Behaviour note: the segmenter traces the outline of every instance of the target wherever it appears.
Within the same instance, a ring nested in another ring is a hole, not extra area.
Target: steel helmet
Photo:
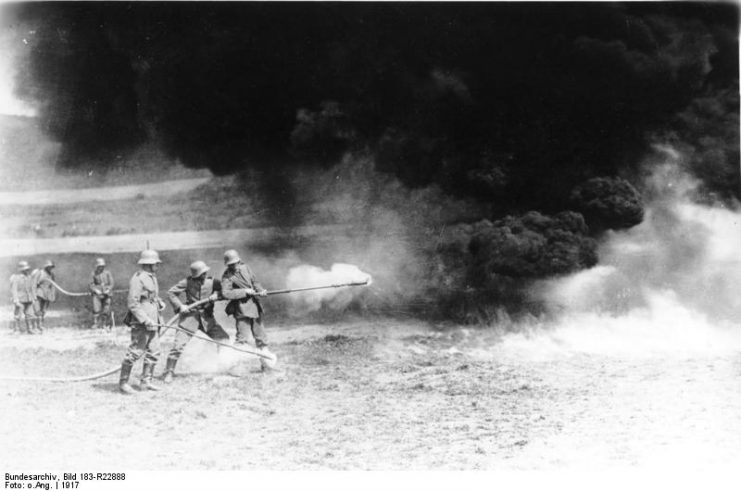
[[[44,266],[44,269],[49,268],[53,268],[55,267],[55,263],[51,260],[47,260]]]
[[[145,250],[140,253],[140,258],[137,263],[141,265],[146,264],[154,264],[162,262],[159,257],[158,252],[154,250]]]
[[[196,278],[200,276],[206,272],[210,270],[210,269],[205,262],[199,260],[194,262],[190,265],[191,277]]]
[[[20,271],[24,271],[30,269],[29,263],[26,261],[19,261],[18,266],[18,270]]]
[[[95,266],[97,267],[106,266],[105,260],[102,258],[97,258],[95,262]]]
[[[229,265],[234,264],[240,262],[240,258],[237,252],[238,251],[231,249],[233,250],[227,250],[224,254],[224,261],[225,265]]]

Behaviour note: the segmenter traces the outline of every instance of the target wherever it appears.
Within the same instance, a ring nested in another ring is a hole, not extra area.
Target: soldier
[[[158,295],[158,284],[156,276],[156,271],[161,263],[158,253],[153,250],[143,250],[137,263],[142,267],[132,277],[129,284],[128,301],[128,312],[123,322],[131,328],[131,343],[122,363],[119,385],[120,391],[125,394],[131,394],[135,392],[129,384],[129,377],[134,363],[144,354],[144,362],[140,386],[140,390],[160,390],[152,382],[153,373],[159,354],[159,330],[162,320],[160,312],[164,309],[165,305]]]
[[[164,377],[164,383],[171,383],[176,365],[180,356],[197,329],[201,330],[212,339],[222,341],[230,339],[228,335],[217,322],[214,316],[214,302],[220,299],[221,286],[219,280],[206,275],[210,268],[202,261],[195,261],[190,266],[190,276],[181,280],[168,290],[168,297],[176,313],[180,314],[178,326],[184,330],[178,330],[175,335],[174,344],[168,356]],[[186,306],[205,298],[210,300],[209,304],[191,310]],[[186,304],[182,303],[179,297],[184,292]],[[194,322],[187,322],[190,318]]]
[[[55,265],[53,261],[47,260],[43,268],[35,270],[32,274],[36,290],[37,302],[37,322],[40,332],[43,332],[45,325],[45,316],[49,305],[56,301],[56,288],[52,282],[56,280],[53,271]]]
[[[36,306],[36,290],[34,284],[34,280],[30,273],[30,267],[27,261],[20,261],[18,264],[18,273],[11,275],[10,282],[12,301],[14,305],[14,326],[13,331],[21,333],[24,332],[21,323],[21,314],[25,315],[25,333],[32,334],[37,322],[35,314]]]
[[[249,326],[258,348],[266,354],[271,354],[267,346],[267,339],[262,320],[263,309],[258,297],[266,297],[266,291],[257,281],[256,277],[250,268],[242,262],[236,250],[227,250],[224,254],[224,262],[227,267],[222,276],[222,297],[229,301],[225,312],[236,319],[236,344],[246,344],[248,337],[247,330]],[[267,362],[261,357],[262,369],[269,368]]]
[[[89,289],[92,297],[93,311],[93,326],[103,330],[106,324],[110,324],[111,295],[114,287],[114,281],[111,272],[106,269],[106,264],[104,258],[97,258],[95,264],[95,269],[92,274],[92,279],[89,285]]]

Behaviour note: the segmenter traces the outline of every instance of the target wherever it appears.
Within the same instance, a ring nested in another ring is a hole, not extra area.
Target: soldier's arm
[[[101,293],[97,287],[95,283],[95,273],[91,273],[91,280],[89,284],[89,289],[92,294],[99,294]]]
[[[221,293],[222,291],[221,281],[216,278],[212,278],[212,284],[211,293],[209,299],[213,302],[224,299]]]
[[[34,288],[35,289],[39,287],[41,282],[41,275],[40,270],[36,269],[34,270],[33,270],[30,276],[31,276],[32,284]]]
[[[145,324],[151,323],[153,322],[144,311],[141,304],[141,297],[146,295],[141,282],[136,275],[132,277],[129,285],[129,289],[127,301],[127,305],[134,318],[140,323]]]
[[[251,279],[255,292],[259,295],[265,292],[266,291],[265,289],[257,279],[255,274],[254,273],[250,268],[249,271]]]
[[[248,297],[249,296],[248,289],[244,289],[234,288],[234,284],[232,278],[223,278],[221,283],[222,291],[222,295],[224,299],[231,300],[236,300]]]
[[[169,289],[167,293],[168,295],[168,299],[173,307],[176,313],[182,308],[183,304],[180,299],[179,295],[185,292],[187,287],[187,280],[183,279]]]

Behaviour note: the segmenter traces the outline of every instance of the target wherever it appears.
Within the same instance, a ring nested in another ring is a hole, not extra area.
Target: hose
[[[228,344],[206,337],[195,336],[195,333],[176,325],[166,325],[158,324],[158,326],[169,328],[171,327],[177,330],[188,333],[202,340],[215,344],[215,345],[227,348],[243,353],[251,354],[259,357],[273,361],[276,361],[276,356],[272,353],[265,353],[258,350],[254,350],[238,347]]]
[[[117,373],[121,367],[120,365],[105,371],[86,376],[72,377],[10,377],[0,376],[0,380],[5,381],[21,381],[44,382],[82,382],[102,378]],[[171,327],[179,328],[173,325],[178,319],[179,315],[175,314],[166,324],[158,324],[158,326],[166,327],[163,333]],[[189,308],[194,308],[209,302],[209,299],[204,299],[187,306]]]
[[[78,293],[74,292],[70,292],[64,289],[57,283],[53,280],[47,279],[57,290],[64,294],[68,296],[75,297],[90,296],[91,294],[90,292]],[[110,293],[118,293],[127,292],[127,289],[120,289],[114,290]]]

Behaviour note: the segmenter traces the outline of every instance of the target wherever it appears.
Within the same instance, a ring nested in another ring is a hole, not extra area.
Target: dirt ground
[[[712,356],[630,357],[572,352],[568,350],[541,351],[533,341],[503,337],[491,330],[432,325],[411,319],[353,319],[329,325],[269,325],[272,347],[279,357],[278,370],[262,373],[257,359],[225,350],[217,355],[213,346],[194,339],[180,362],[178,378],[159,392],[142,392],[128,397],[117,393],[117,375],[82,383],[0,382],[1,434],[0,459],[8,468],[126,470],[397,470],[519,470],[637,466],[641,467],[731,465],[741,464],[741,387],[737,382],[741,369],[741,356],[730,354]],[[73,376],[97,372],[118,365],[125,350],[128,335],[122,327],[111,333],[58,327],[41,336],[0,335],[0,366],[3,376]],[[163,352],[170,346],[172,331],[163,337]]]

